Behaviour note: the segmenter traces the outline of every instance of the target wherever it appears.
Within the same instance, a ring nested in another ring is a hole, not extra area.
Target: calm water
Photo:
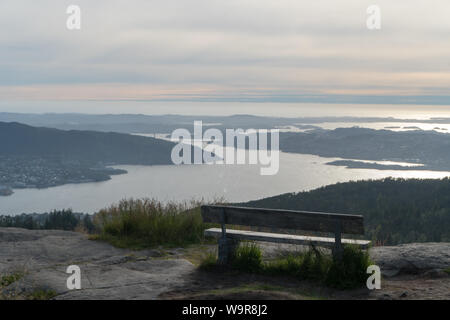
[[[263,176],[259,174],[260,167],[256,165],[194,165],[172,166],[117,166],[130,172],[125,175],[113,176],[112,180],[106,182],[66,185],[42,190],[32,189],[16,190],[12,196],[0,198],[0,214],[16,214],[24,212],[44,212],[54,209],[71,208],[76,211],[92,213],[125,197],[152,197],[166,201],[170,200],[211,199],[218,197],[223,197],[230,201],[244,201],[256,199],[288,192],[294,192],[313,189],[325,185],[352,180],[388,177],[422,177],[437,178],[450,176],[450,172],[410,171],[383,171],[368,169],[348,169],[341,167],[324,165],[328,162],[339,158],[324,158],[308,155],[280,153],[280,169],[277,175],[271,176]]]
[[[258,165],[202,165],[168,166],[117,166],[128,171],[126,175],[113,176],[111,180],[106,182],[68,185],[40,190],[34,189],[16,190],[14,195],[7,197],[0,197],[0,214],[14,214],[36,212],[44,212],[54,209],[71,208],[76,211],[92,213],[126,197],[153,197],[164,201],[173,200],[210,199],[222,197],[229,201],[247,201],[288,192],[294,192],[313,189],[325,185],[359,179],[374,179],[391,176],[396,177],[440,178],[450,176],[450,172],[414,171],[394,171],[366,169],[348,169],[341,167],[324,165],[325,163],[339,158],[324,158],[308,155],[280,153],[280,170],[276,176],[261,176]],[[121,113],[213,115],[248,114],[267,116],[296,117],[325,116],[344,116],[389,117],[408,119],[428,119],[434,117],[450,117],[450,106],[360,105],[269,103],[191,103],[127,102],[31,101],[0,101],[0,112],[54,112]],[[328,128],[353,126],[357,125],[379,129],[388,126],[399,126],[402,131],[404,126],[418,126],[424,129],[432,129],[436,127],[450,130],[450,124],[392,123],[323,123],[324,127]]]

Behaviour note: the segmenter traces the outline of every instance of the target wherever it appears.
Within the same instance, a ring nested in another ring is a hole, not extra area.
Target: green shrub
[[[234,253],[232,261],[232,266],[236,269],[241,271],[254,273],[262,270],[262,253],[260,248],[254,243],[247,242],[242,244],[238,247]]]
[[[330,255],[326,255],[314,247],[312,249],[306,252],[305,257],[303,261],[302,267],[300,269],[300,277],[304,279],[318,280],[322,280],[329,270],[331,265],[332,265],[333,261],[332,257]]]
[[[118,204],[102,210],[94,215],[94,222],[100,233],[97,238],[108,241],[114,245],[121,247],[146,248],[159,245],[174,246],[182,246],[202,241],[204,228],[200,211],[199,204],[194,202],[181,204],[175,203],[170,203],[164,204],[156,200],[144,199],[129,199],[120,201]]]
[[[329,286],[344,289],[349,289],[361,286],[366,282],[368,276],[366,272],[368,266],[372,264],[368,252],[360,249],[354,246],[344,246],[341,261],[333,261],[325,279],[325,283]]]

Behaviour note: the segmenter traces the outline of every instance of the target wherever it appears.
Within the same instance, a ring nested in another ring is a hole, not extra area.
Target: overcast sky
[[[292,101],[321,96],[325,101],[340,97],[366,96],[368,100],[388,96],[430,96],[439,103],[450,101],[446,96],[450,96],[450,0],[381,0],[377,1],[355,0],[314,0],[309,1],[289,0],[125,0],[13,0],[0,0],[0,99],[84,99],[227,100]],[[81,30],[69,31],[66,27],[66,9],[71,3],[81,7]],[[367,6],[377,4],[381,9],[381,30],[368,30],[366,26]]]

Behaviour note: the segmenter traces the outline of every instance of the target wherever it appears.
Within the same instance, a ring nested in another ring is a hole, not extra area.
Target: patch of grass
[[[443,270],[443,271],[450,275],[450,267]]]
[[[16,282],[23,278],[26,274],[26,272],[16,272],[1,276],[0,277],[0,300],[48,300],[56,296],[58,294],[54,290],[42,289],[36,289],[31,292],[19,292],[15,289],[9,291],[8,289],[2,290],[15,282]]]
[[[29,300],[49,300],[56,296],[57,294],[54,290],[42,289],[38,289],[36,290],[35,290],[29,294],[28,294],[26,298]]]
[[[206,254],[202,260],[199,265],[199,268],[202,270],[210,271],[215,269],[217,265],[217,256],[216,252],[210,252]]]
[[[263,269],[262,253],[261,249],[253,242],[246,242],[236,248],[233,256],[232,263],[233,268],[245,272],[254,273],[259,272]]]
[[[21,279],[24,275],[24,273],[22,272],[15,272],[17,273],[13,273],[6,275],[0,276],[0,288],[2,287],[6,287],[15,282]]]
[[[29,293],[19,292],[19,293],[14,290],[6,292],[0,290],[0,300],[48,300],[56,296],[58,294],[54,290],[42,289],[37,289]],[[25,276],[26,272],[16,272],[6,275],[0,276],[0,289],[5,288],[18,281]]]
[[[254,243],[244,243],[236,249],[231,265],[234,270],[250,273],[257,273],[272,276],[291,276],[301,280],[313,280],[338,289],[350,289],[360,287],[364,285],[367,279],[366,269],[371,263],[368,253],[355,246],[344,246],[342,260],[338,261],[334,260],[331,254],[325,252],[320,250],[315,247],[311,247],[308,251],[288,254],[279,258],[263,262],[261,249]],[[204,262],[210,270],[214,268],[214,263],[217,263],[217,259],[208,258]]]
[[[264,267],[264,273],[271,275],[289,275],[301,279],[317,280],[321,281],[324,278],[333,262],[333,258],[314,247],[305,252],[301,252],[294,254],[289,254],[286,256],[267,262]]]
[[[200,243],[204,240],[203,232],[206,226],[203,223],[198,202],[184,203],[180,204],[176,203],[170,203],[164,204],[156,200],[146,199],[130,199],[120,201],[118,204],[102,210],[94,216],[94,222],[98,230],[100,230],[99,234],[91,237],[91,239],[104,240],[118,247],[137,249],[143,249],[162,245],[170,247],[179,246],[185,246],[195,243]]]

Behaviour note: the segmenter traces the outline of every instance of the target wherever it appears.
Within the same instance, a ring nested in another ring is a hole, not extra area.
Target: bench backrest
[[[299,211],[240,207],[226,206],[214,206],[202,206],[201,209],[203,220],[205,222],[236,225],[286,229],[291,229],[321,232],[356,234],[364,235],[363,217],[359,215]]]

